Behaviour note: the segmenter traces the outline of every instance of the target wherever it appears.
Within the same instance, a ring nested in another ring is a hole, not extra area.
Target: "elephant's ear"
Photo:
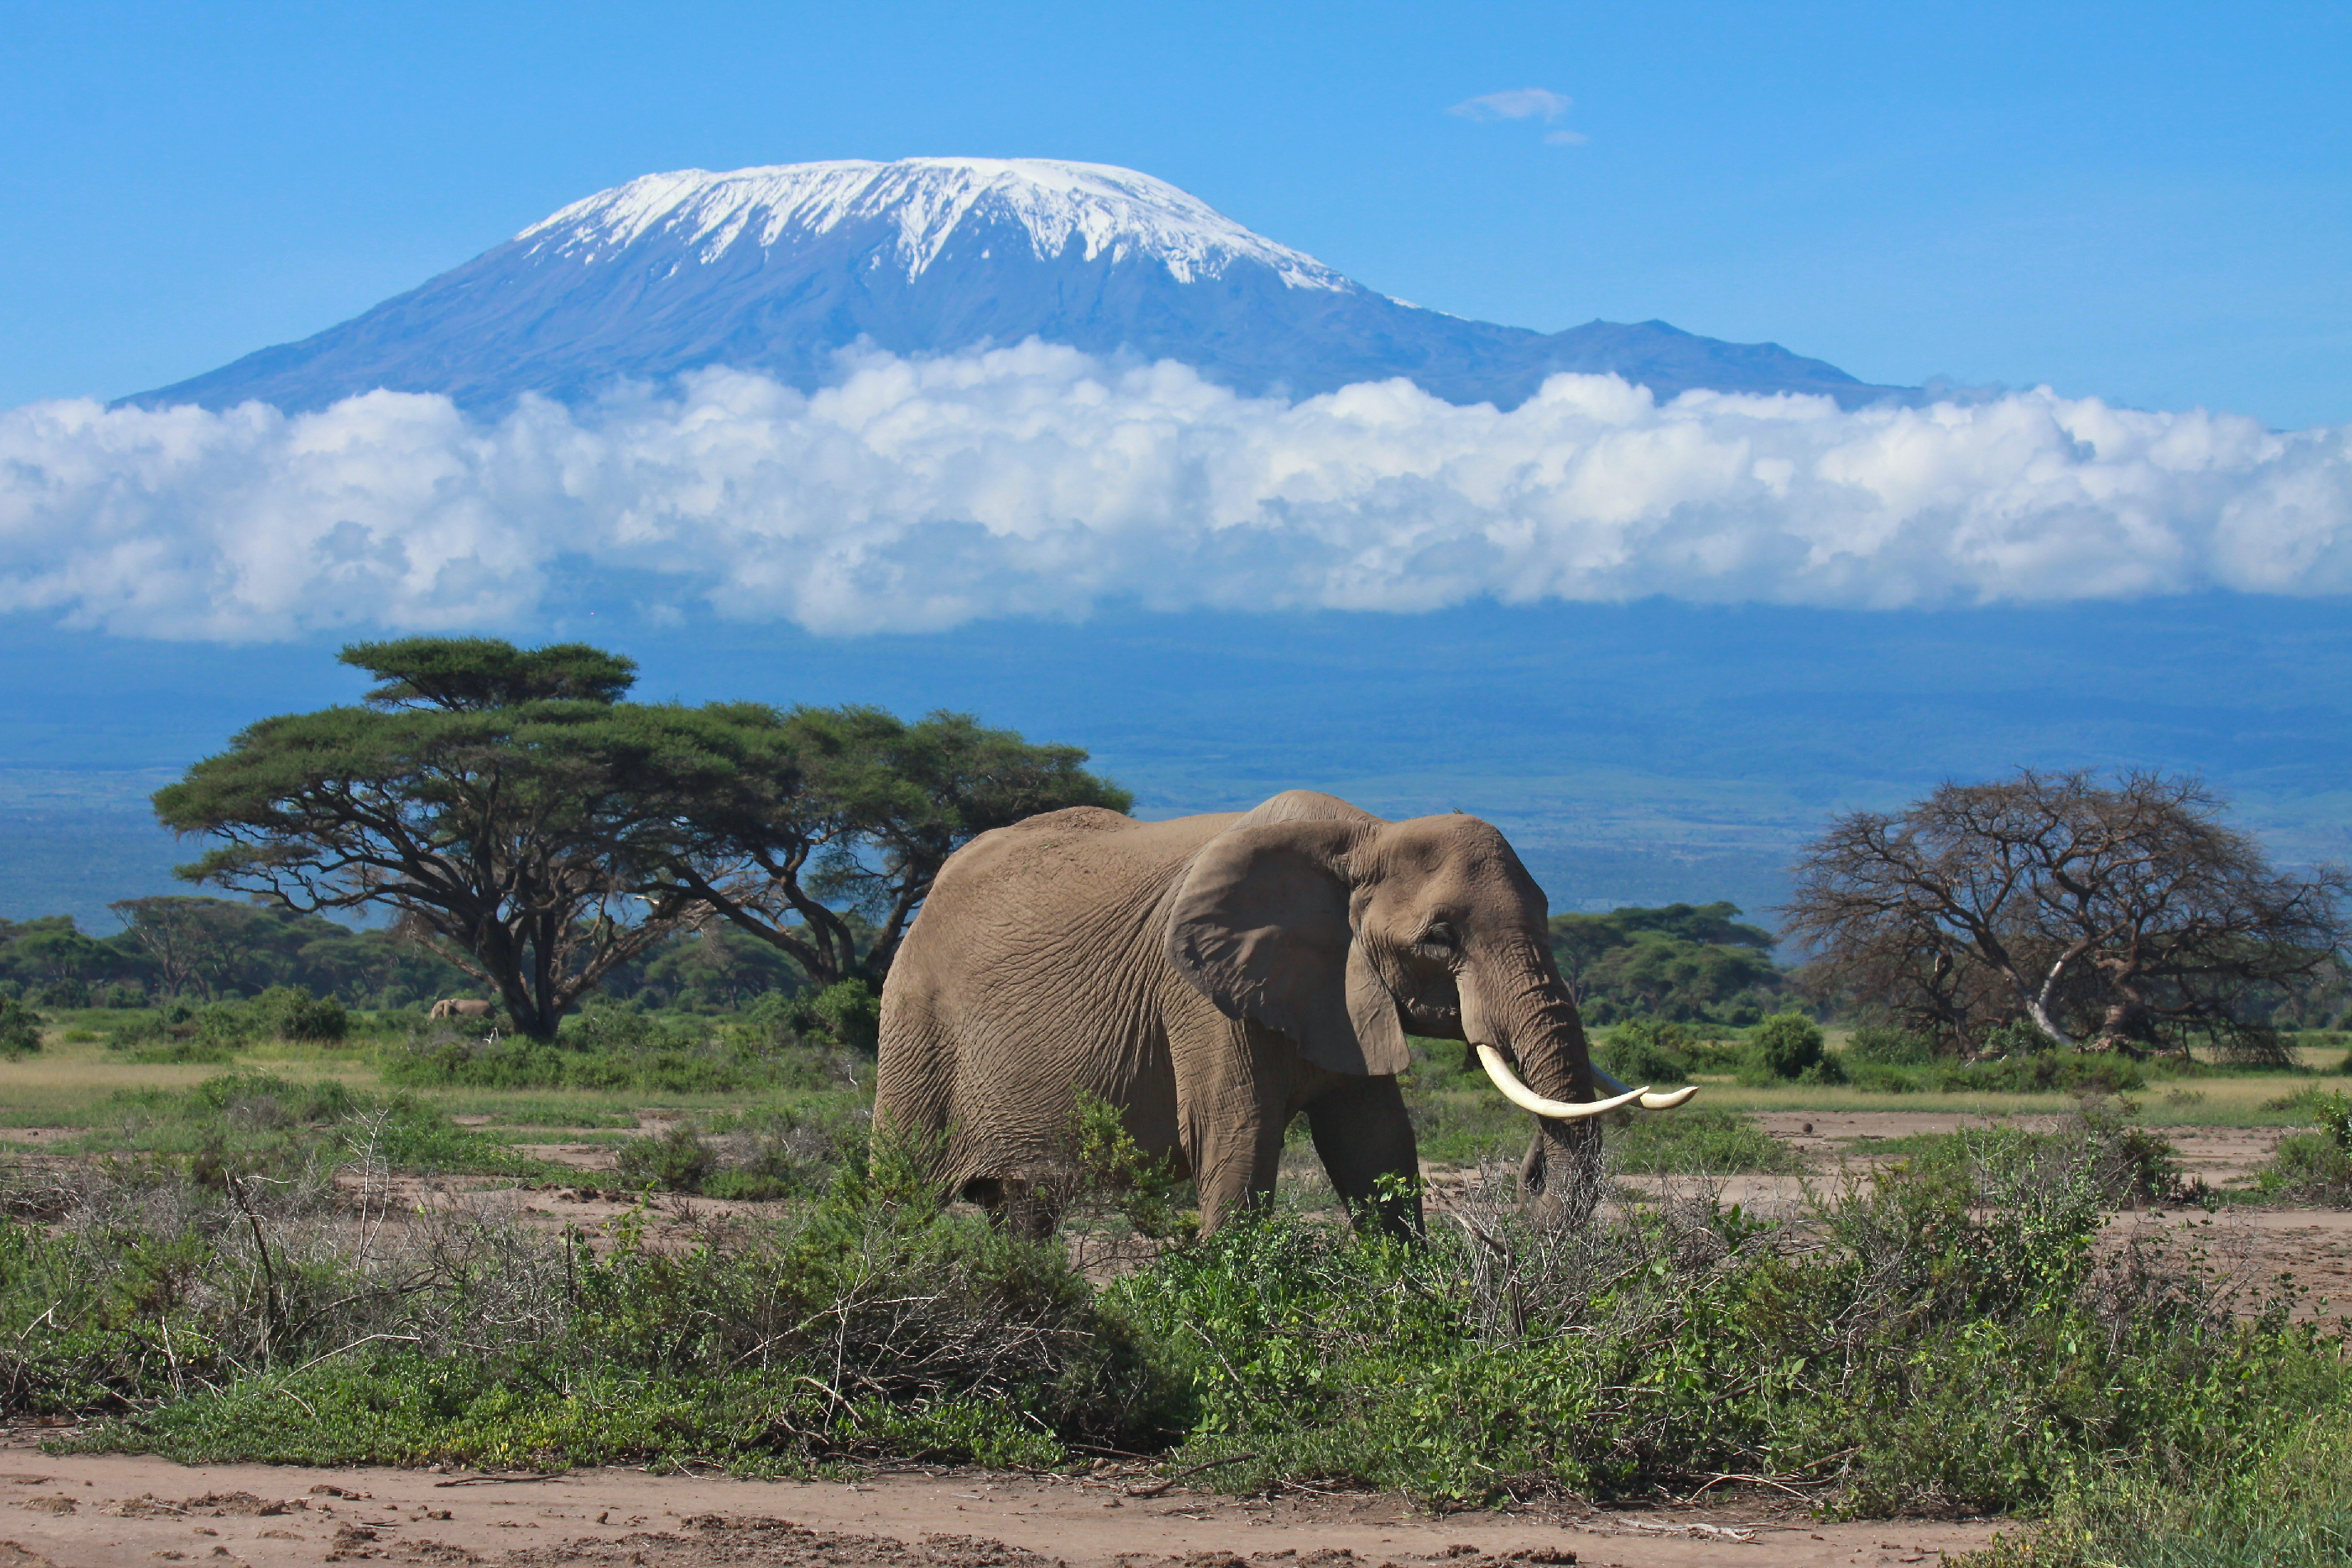
[[[1410,1066],[1410,1055],[1393,998],[1353,938],[1349,913],[1352,882],[1346,871],[1348,851],[1362,835],[1362,826],[1350,821],[1297,821],[1255,825],[1245,821],[1210,841],[1195,856],[1171,908],[1165,940],[1167,956],[1179,972],[1230,1018],[1251,1019],[1292,1038],[1308,1061],[1331,1071],[1357,1074],[1393,1074]]]

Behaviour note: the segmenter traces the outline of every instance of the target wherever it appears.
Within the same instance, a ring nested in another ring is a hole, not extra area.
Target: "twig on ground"
[[[1727,1482],[1736,1482],[1770,1487],[1801,1499],[1807,1495],[1784,1480],[1749,1474],[1727,1473],[1715,1476],[1683,1500],[1684,1506],[1689,1506],[1716,1486]],[[1808,1484],[1819,1486],[1826,1483],[1815,1481]]]
[[[368,1335],[313,1358],[286,1375],[297,1375],[324,1362],[369,1343],[379,1342],[422,1343],[420,1336],[391,1333],[376,1333]]]
[[[493,1475],[458,1478],[434,1483],[434,1487],[443,1489],[467,1486],[499,1484],[515,1484],[559,1480],[564,1479],[561,1473],[539,1473],[535,1474]]]
[[[1245,1453],[1207,1461],[1181,1469],[1150,1487],[1127,1489],[1125,1495],[1136,1498],[1149,1498],[1162,1495],[1179,1480],[1212,1469],[1252,1460],[1259,1457],[1253,1453]]]

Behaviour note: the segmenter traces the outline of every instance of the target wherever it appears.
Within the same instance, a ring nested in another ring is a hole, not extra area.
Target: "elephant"
[[[457,998],[445,998],[435,1001],[429,1011],[429,1018],[435,1019],[458,1018],[480,1019],[492,1017],[497,1012],[497,1004],[481,1000]]]
[[[1194,1178],[1203,1233],[1271,1197],[1286,1126],[1302,1112],[1334,1188],[1358,1216],[1408,1234],[1421,1228],[1416,1143],[1397,1076],[1411,1064],[1407,1033],[1466,1041],[1501,1092],[1538,1118],[1521,1191],[1563,1223],[1588,1214],[1597,1187],[1600,1114],[1680,1105],[1694,1091],[1625,1090],[1594,1070],[1573,998],[1550,956],[1545,897],[1496,828],[1463,812],[1390,822],[1329,795],[1292,789],[1248,810],[1147,822],[1091,806],[1048,812],[978,836],[947,860],[888,973],[882,992],[875,1126],[914,1149],[945,1195],[976,1201],[1002,1221],[1048,1233],[1069,1172],[1069,1131],[1082,1092],[1111,1104],[1141,1150]]]

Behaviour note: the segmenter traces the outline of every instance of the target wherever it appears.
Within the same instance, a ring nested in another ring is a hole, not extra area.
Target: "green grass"
[[[2010,1531],[1991,1549],[1955,1560],[1955,1568],[2333,1568],[2352,1560],[2352,1413],[2340,1406],[2321,1410],[2249,1466],[2195,1488],[2121,1468],[2086,1470],[2069,1485],[2046,1524]]]
[[[1705,1174],[1796,1174],[1806,1168],[1802,1156],[1737,1112],[1693,1103],[1673,1111],[1643,1115],[1622,1127],[1604,1129],[1604,1149],[1613,1169],[1628,1175]]]
[[[336,1079],[295,1080],[251,1071],[215,1073],[189,1087],[150,1086],[121,1089],[89,1109],[84,1134],[52,1145],[58,1153],[158,1155],[193,1161],[205,1169],[239,1168],[266,1173],[367,1155],[394,1167],[457,1174],[533,1176],[550,1174],[545,1163],[520,1154],[503,1142],[459,1128],[436,1109],[408,1097],[356,1092]]]

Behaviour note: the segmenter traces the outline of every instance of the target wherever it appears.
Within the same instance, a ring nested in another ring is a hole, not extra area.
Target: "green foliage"
[[[1769,931],[1736,921],[1739,909],[1727,902],[1699,906],[1679,904],[1654,909],[1627,907],[1603,915],[1570,914],[1551,917],[1550,939],[1556,959],[1577,993],[1587,1022],[1602,1024],[1643,1015],[1681,1022],[1704,1020],[1738,1025],[1752,1022],[1786,980],[1768,957],[1775,940]]]
[[[865,1160],[871,1116],[862,1101],[853,1105],[837,1095],[680,1121],[656,1134],[624,1142],[615,1156],[618,1173],[625,1184],[644,1188],[695,1193],[723,1200],[762,1201],[822,1196],[842,1171]]]
[[[2119,1093],[2146,1087],[2146,1069],[2128,1058],[2104,1053],[2047,1051],[1970,1061],[1939,1060],[1927,1069],[1927,1082],[1939,1092],[1974,1092],[2023,1093],[2055,1092]]]
[[[524,650],[493,639],[417,638],[346,647],[341,658],[382,678],[364,706],[264,719],[153,797],[165,826],[210,838],[213,847],[180,873],[289,911],[396,908],[404,936],[491,982],[520,1030],[545,1041],[585,996],[631,967],[671,999],[740,1004],[758,989],[878,979],[947,856],[974,835],[1042,811],[1083,805],[1124,811],[1129,796],[1086,771],[1081,749],[1035,744],[960,714],[934,713],[913,724],[870,706],[779,710],[761,704],[646,705],[621,701],[634,682],[634,662],[580,643]],[[127,907],[168,990],[202,970],[180,938],[227,915]],[[827,1020],[844,1040],[864,1027],[853,1011]],[[675,939],[700,929],[693,952]],[[726,928],[701,930],[716,910]]]
[[[1918,1092],[1922,1087],[1918,1076],[1895,1066],[1867,1061],[1844,1067],[1847,1081],[1856,1088],[1866,1092],[1884,1094],[1900,1094]]]
[[[715,906],[735,928],[772,944],[820,988],[859,977],[877,984],[887,972],[909,922],[950,854],[975,835],[1043,812],[1084,806],[1123,812],[1132,804],[1129,793],[1084,769],[1087,753],[1075,747],[1032,744],[1014,731],[985,727],[971,715],[937,711],[911,723],[869,705],[777,709],[730,704],[697,713],[697,747],[713,764],[680,767],[662,758],[641,777],[644,789],[668,800],[684,829],[673,852],[651,863],[652,884]]]
[[[92,1147],[184,1157],[198,1173],[246,1170],[270,1175],[366,1157],[397,1168],[457,1173],[537,1175],[542,1164],[485,1136],[457,1127],[439,1112],[403,1095],[380,1096],[357,1093],[338,1080],[297,1081],[265,1072],[236,1071],[210,1078],[189,1089],[152,1088],[119,1091],[101,1105],[99,1128],[83,1140]]]
[[[525,651],[497,639],[416,637],[389,642],[353,643],[340,651],[337,662],[368,672],[383,684],[366,694],[365,702],[378,707],[427,706],[450,711],[482,711],[550,701],[570,701],[614,705],[635,684],[635,661],[581,643],[557,644]]]
[[[1759,1128],[1746,1115],[1715,1107],[1689,1105],[1673,1111],[1638,1115],[1624,1128],[1612,1130],[1607,1142],[1608,1156],[1614,1169],[1629,1174],[1798,1174],[1805,1168],[1802,1159],[1791,1147]]]
[[[1754,1031],[1750,1040],[1759,1063],[1774,1078],[1795,1081],[1821,1065],[1824,1059],[1824,1037],[1817,1022],[1801,1012],[1783,1012],[1766,1019]]]
[[[386,1082],[404,1087],[562,1088],[662,1093],[721,1093],[750,1089],[838,1090],[856,1086],[864,1057],[846,1061],[844,1051],[824,1040],[805,1041],[789,1026],[790,1006],[780,998],[732,1022],[698,1017],[651,1013],[633,1004],[595,1002],[567,1021],[557,1041],[549,1044],[518,1037],[479,1037],[445,1028],[417,1034],[381,1053],[377,1066]]]
[[[65,1234],[0,1220],[0,1327],[15,1347],[0,1387],[16,1408],[114,1410],[78,1448],[163,1454],[180,1459],[526,1465],[715,1463],[772,1474],[847,1458],[898,1457],[1001,1465],[1057,1463],[1068,1440],[1131,1447],[1169,1438],[1171,1391],[1125,1323],[1106,1315],[1055,1248],[1022,1241],[942,1208],[919,1163],[885,1147],[843,1170],[824,1200],[725,1250],[656,1251],[631,1224],[604,1257],[574,1239],[454,1224],[419,1260],[314,1253],[299,1291],[282,1285],[271,1312],[254,1257],[234,1252],[248,1231],[225,1203],[193,1211],[188,1228],[68,1228]],[[370,1331],[386,1338],[331,1357]],[[299,1258],[281,1231],[278,1260]]]
[[[1097,1203],[1116,1210],[1139,1236],[1160,1240],[1189,1233],[1194,1221],[1181,1207],[1190,1182],[1179,1175],[1173,1155],[1155,1158],[1146,1155],[1126,1126],[1117,1107],[1081,1089],[1068,1131],[1068,1150],[1080,1174],[1077,1191],[1071,1196],[1077,1204]]]
[[[615,1156],[615,1173],[625,1186],[687,1193],[702,1191],[704,1183],[719,1168],[716,1152],[689,1125],[679,1122],[656,1134],[630,1140],[620,1146]]]
[[[861,978],[852,977],[795,998],[792,1019],[802,1032],[871,1056],[877,1050],[880,1001],[873,988]]]
[[[2253,1464],[2235,1469],[2209,1465],[2189,1473],[2152,1473],[2126,1467],[2087,1470],[2067,1487],[2047,1523],[2038,1528],[2007,1531],[1990,1550],[1948,1560],[1956,1568],[2336,1568],[2352,1557],[2352,1413],[2339,1406],[2319,1411]]]
[[[2352,1375],[2326,1335],[2290,1321],[2284,1300],[2243,1315],[2210,1276],[2132,1249],[2107,1262],[2096,1249],[2119,1124],[2098,1111],[2071,1134],[1958,1138],[1827,1202],[1809,1226],[1785,1233],[1699,1200],[1631,1205],[1568,1232],[1529,1226],[1503,1194],[1477,1195],[1418,1245],[1274,1212],[1171,1246],[1098,1291],[1073,1271],[1060,1246],[1032,1244],[943,1207],[916,1151],[886,1143],[844,1159],[824,1195],[781,1221],[666,1252],[625,1221],[603,1256],[573,1239],[448,1216],[425,1247],[381,1257],[352,1251],[352,1226],[303,1227],[331,1189],[321,1183],[121,1189],[66,1200],[47,1223],[0,1219],[0,1388],[12,1411],[104,1416],[76,1446],[159,1453],[190,1462],[718,1465],[772,1474],[849,1458],[1055,1465],[1078,1443],[1134,1448],[1180,1442],[1179,1462],[1222,1460],[1217,1483],[1248,1489],[1284,1479],[1393,1487],[1436,1503],[1551,1493],[1640,1497],[1724,1474],[1801,1477],[1840,1511],[2058,1509],[2071,1529],[2118,1477],[2169,1481],[2167,1508],[2235,1495],[2284,1452],[2320,1463],[2352,1404]],[[285,1118],[336,1118],[339,1093],[247,1076],[215,1081],[188,1100],[219,1118],[270,1100]],[[1099,1113],[1078,1130],[1103,1171],[1149,1176]]]
[[[778,947],[737,930],[715,927],[669,941],[635,966],[623,966],[608,977],[604,988],[606,995],[672,1008],[708,1011],[755,1007],[772,995],[790,994],[803,983],[801,969]]]
[[[1619,1023],[1594,1050],[1594,1061],[1606,1071],[1629,1085],[1678,1085],[1689,1082],[1693,1066],[1690,1053],[1696,1042],[1683,1025],[1669,1020],[1643,1018]]]
[[[1861,1063],[1895,1067],[1922,1066],[1933,1060],[1932,1042],[1912,1031],[1883,1026],[1868,1026],[1853,1030],[1844,1051],[1849,1070]]]
[[[0,997],[0,1057],[13,1058],[40,1051],[42,1044],[43,1019],[32,1008],[14,997]]]
[[[2272,1155],[2254,1174],[2259,1191],[2270,1200],[2321,1204],[2340,1207],[2352,1207],[2352,1099],[2339,1090],[2326,1094],[2307,1087],[2280,1103],[2279,1108],[2298,1112],[2316,1131],[2288,1134],[2280,1140]]]
[[[109,907],[125,921],[125,930],[106,943],[116,957],[105,972],[119,985],[142,984],[148,998],[215,998],[255,995],[275,986],[299,987],[320,998],[333,997],[348,1006],[401,1006],[461,990],[470,983],[460,970],[389,929],[356,930],[320,916],[252,903],[208,897],[158,895],[116,901]]]
[[[1983,1054],[1990,1056],[2050,1054],[2059,1049],[2059,1043],[2030,1019],[2015,1018],[2005,1021],[1989,1030],[1985,1038]]]
[[[247,1014],[255,1031],[262,1037],[310,1042],[333,1042],[344,1040],[349,1029],[349,1018],[341,1003],[331,998],[315,998],[300,987],[278,986],[267,988],[247,1006]]]
[[[2105,1274],[2096,1268],[2097,1180],[2081,1146],[2040,1150],[2004,1167],[1900,1171],[1830,1206],[1807,1246],[1785,1246],[1737,1213],[1662,1205],[1568,1236],[1528,1230],[1506,1209],[1475,1210],[1415,1248],[1273,1216],[1223,1231],[1108,1288],[1108,1299],[1170,1347],[1194,1387],[1198,1416],[1183,1458],[1235,1459],[1221,1484],[1250,1489],[1285,1477],[1394,1487],[1434,1501],[1474,1501],[1552,1490],[1633,1496],[1723,1473],[1803,1476],[1835,1486],[1843,1508],[1871,1513],[1931,1505],[2014,1511],[2043,1507],[2072,1477],[2108,1467],[2241,1466],[2313,1406],[2342,1405],[2352,1381],[2329,1342],[2276,1312],[2235,1321],[2199,1281]]]

